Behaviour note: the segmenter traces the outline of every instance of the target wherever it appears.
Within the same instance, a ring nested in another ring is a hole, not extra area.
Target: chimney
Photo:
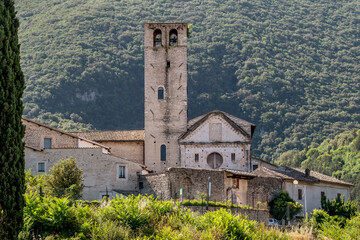
[[[308,177],[310,176],[310,169],[305,169],[305,176]]]

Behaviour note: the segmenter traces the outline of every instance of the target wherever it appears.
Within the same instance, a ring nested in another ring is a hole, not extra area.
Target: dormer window
[[[154,47],[158,47],[162,46],[162,34],[161,30],[158,29],[154,31]]]
[[[169,46],[178,46],[178,35],[177,30],[173,29],[170,31],[169,38]]]

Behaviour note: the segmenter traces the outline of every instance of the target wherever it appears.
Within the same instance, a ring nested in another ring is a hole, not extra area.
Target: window
[[[254,164],[253,167],[253,171],[257,169],[258,168],[258,164]]]
[[[199,162],[199,154],[197,152],[195,155],[195,162]]]
[[[154,47],[157,47],[162,46],[162,35],[161,30],[158,29],[154,31]]]
[[[44,138],[44,147],[45,149],[49,149],[52,148],[52,139],[50,138]]]
[[[212,153],[208,156],[207,161],[208,164],[211,168],[215,169],[219,168],[222,164],[223,163],[223,159],[221,155],[218,153]]]
[[[139,182],[139,189],[143,189],[144,188],[143,183],[144,182]]]
[[[126,167],[124,166],[119,166],[119,171],[118,178],[126,178],[126,174],[125,176],[126,172]]]
[[[339,193],[337,193],[337,198],[340,199],[341,199],[341,194]]]
[[[165,67],[170,68],[170,61],[167,61],[167,66]]]
[[[298,189],[298,200],[302,200],[302,189]]]
[[[164,99],[164,88],[163,87],[159,87],[158,90],[158,99]]]
[[[235,157],[236,157],[235,153],[231,153],[231,161],[234,162],[235,162]]]
[[[169,46],[178,46],[178,35],[177,30],[173,29],[172,29],[169,34]]]
[[[43,162],[38,162],[38,172],[45,172],[45,163]]]
[[[160,148],[161,152],[161,161],[166,161],[166,145],[161,145],[161,150]]]

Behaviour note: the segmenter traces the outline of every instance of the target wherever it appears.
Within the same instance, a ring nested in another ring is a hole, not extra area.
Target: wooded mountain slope
[[[143,0],[17,0],[18,15],[21,21],[20,36],[22,47],[22,68],[26,77],[25,116],[67,130],[96,128],[101,130],[118,129],[143,129],[143,23],[151,21],[157,22],[184,21],[194,25],[189,44],[188,80],[189,100],[189,119],[212,110],[219,109],[257,124],[257,128],[253,146],[254,154],[268,160],[277,158],[281,152],[294,148],[302,149],[312,142],[318,142],[337,133],[360,126],[360,3],[356,0],[292,0],[226,0],[222,1],[208,0],[161,0],[157,1]]]

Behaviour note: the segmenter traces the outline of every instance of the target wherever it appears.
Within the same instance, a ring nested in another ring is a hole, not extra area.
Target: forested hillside
[[[352,198],[359,202],[360,200],[360,130],[343,132],[334,138],[327,138],[320,144],[313,144],[309,147],[301,151],[297,150],[291,150],[281,154],[280,158],[276,161],[277,164],[282,165],[307,168],[353,183],[355,185],[351,191]]]
[[[360,4],[358,0],[277,0],[196,0],[160,1],[140,0],[16,0],[21,26],[19,35],[22,46],[22,68],[26,77],[25,116],[66,130],[83,129],[143,129],[143,23],[150,21],[158,22],[185,21],[193,25],[189,47],[189,119],[214,109],[219,109],[257,124],[252,153],[267,160],[276,159],[280,153],[292,149],[302,149],[314,142],[320,142],[343,131],[360,127]]]

